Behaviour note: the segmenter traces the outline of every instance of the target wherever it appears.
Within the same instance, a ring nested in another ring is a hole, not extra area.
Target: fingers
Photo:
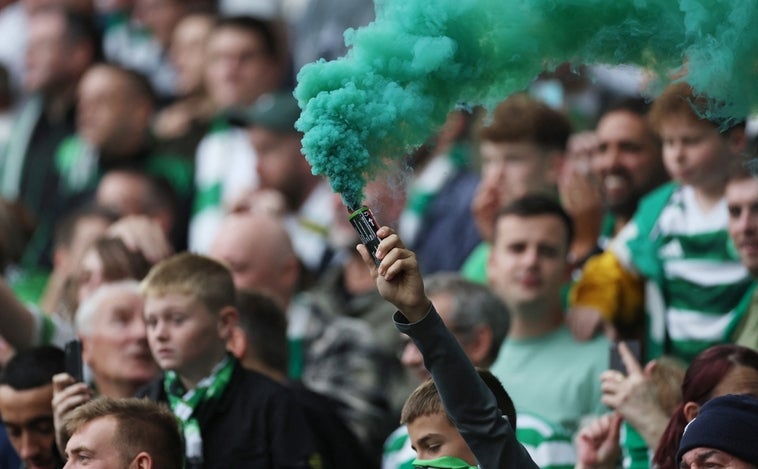
[[[62,390],[75,383],[75,379],[69,374],[64,372],[65,373],[59,373],[53,376],[53,389],[54,393]]]
[[[408,271],[417,270],[417,263],[415,255],[410,250],[396,248],[391,251],[383,258],[378,270],[378,274],[382,276],[387,282],[391,282],[392,280]]]
[[[614,370],[606,370],[600,374],[601,384],[601,391],[602,393],[601,400],[603,404],[612,409],[617,409],[623,396],[621,392],[626,378],[620,371]]]
[[[75,383],[54,393],[52,403],[55,416],[59,418],[63,417],[69,412],[80,405],[88,401],[93,397],[92,392],[86,383]]]
[[[621,424],[623,420],[623,416],[618,412],[614,412],[608,415],[609,423],[609,434],[608,436],[609,440],[619,441]]]
[[[377,231],[377,235],[381,240],[376,252],[376,257],[381,261],[377,268],[368,250],[364,245],[360,244],[356,247],[362,259],[369,269],[373,277],[380,276],[386,280],[389,281],[407,268],[412,266],[404,266],[396,262],[413,256],[413,254],[405,248],[400,237],[396,234],[394,230],[386,226],[382,226]]]
[[[369,270],[373,279],[376,280],[378,275],[377,271],[377,267],[372,258],[366,247],[362,244],[357,244],[356,248],[362,260]]]

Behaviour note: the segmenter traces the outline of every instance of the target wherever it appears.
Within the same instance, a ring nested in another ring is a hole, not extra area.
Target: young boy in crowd
[[[424,383],[409,399],[403,414],[417,458],[413,463],[415,467],[463,469],[474,468],[537,468],[524,447],[519,444],[511,424],[498,407],[495,396],[477,373],[452,333],[447,329],[426,295],[415,253],[405,248],[399,237],[389,227],[382,227],[377,234],[381,240],[376,256],[382,261],[377,268],[364,245],[358,246],[359,252],[376,282],[379,293],[399,310],[394,317],[396,327],[411,338],[424,357],[425,365],[432,375],[434,385]]]
[[[231,274],[223,265],[207,257],[185,253],[171,257],[155,266],[141,284],[145,298],[145,317],[148,342],[155,359],[165,375],[148,384],[140,394],[168,404],[181,423],[185,444],[186,468],[272,467],[283,468],[309,468],[309,458],[316,457],[312,449],[312,441],[300,409],[293,399],[289,390],[258,373],[246,370],[226,351],[226,345],[237,322],[238,314],[235,308],[235,290]]]
[[[667,88],[653,104],[648,118],[662,139],[664,164],[673,181],[654,191],[642,199],[633,218],[617,236],[603,255],[610,258],[598,269],[586,269],[573,291],[574,305],[594,307],[607,322],[632,321],[640,308],[623,308],[624,299],[633,296],[624,286],[635,285],[634,279],[645,279],[646,360],[670,354],[688,362],[699,352],[712,345],[729,341],[731,332],[740,320],[751,279],[730,242],[727,231],[728,213],[724,195],[729,168],[745,146],[744,122],[733,124],[727,129],[703,117],[708,102],[707,97],[695,95],[691,87],[683,82]]]

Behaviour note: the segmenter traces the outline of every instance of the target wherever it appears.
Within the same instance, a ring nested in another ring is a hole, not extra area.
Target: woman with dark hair
[[[661,438],[653,460],[659,469],[678,469],[676,455],[685,426],[696,417],[702,405],[710,399],[727,394],[747,394],[758,396],[758,352],[749,348],[731,344],[713,346],[698,354],[687,369],[682,386],[682,401],[673,414]]]

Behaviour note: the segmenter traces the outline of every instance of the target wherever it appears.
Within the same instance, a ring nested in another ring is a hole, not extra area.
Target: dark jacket
[[[309,468],[308,461],[314,453],[313,440],[300,407],[295,401],[291,390],[256,372],[244,369],[236,362],[229,385],[219,400],[201,408],[198,415],[203,442],[204,469],[248,468],[252,469]],[[147,384],[137,395],[159,402],[168,403],[162,376]]]
[[[441,190],[437,193],[423,217],[421,226],[411,248],[417,254],[420,272],[424,275],[443,271],[458,271],[468,256],[481,241],[470,207],[479,182],[478,175],[462,171],[445,184]]]

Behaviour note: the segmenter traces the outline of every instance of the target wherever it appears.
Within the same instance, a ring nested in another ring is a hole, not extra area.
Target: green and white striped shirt
[[[721,201],[706,214],[701,210],[691,187],[669,184],[644,198],[632,220],[619,234],[610,247],[624,268],[646,277],[645,295],[648,343],[647,358],[652,360],[666,352],[690,362],[697,353],[712,345],[728,342],[731,333],[738,323],[745,309],[748,291],[752,281],[748,271],[741,263],[727,231],[728,214],[725,199]]]

